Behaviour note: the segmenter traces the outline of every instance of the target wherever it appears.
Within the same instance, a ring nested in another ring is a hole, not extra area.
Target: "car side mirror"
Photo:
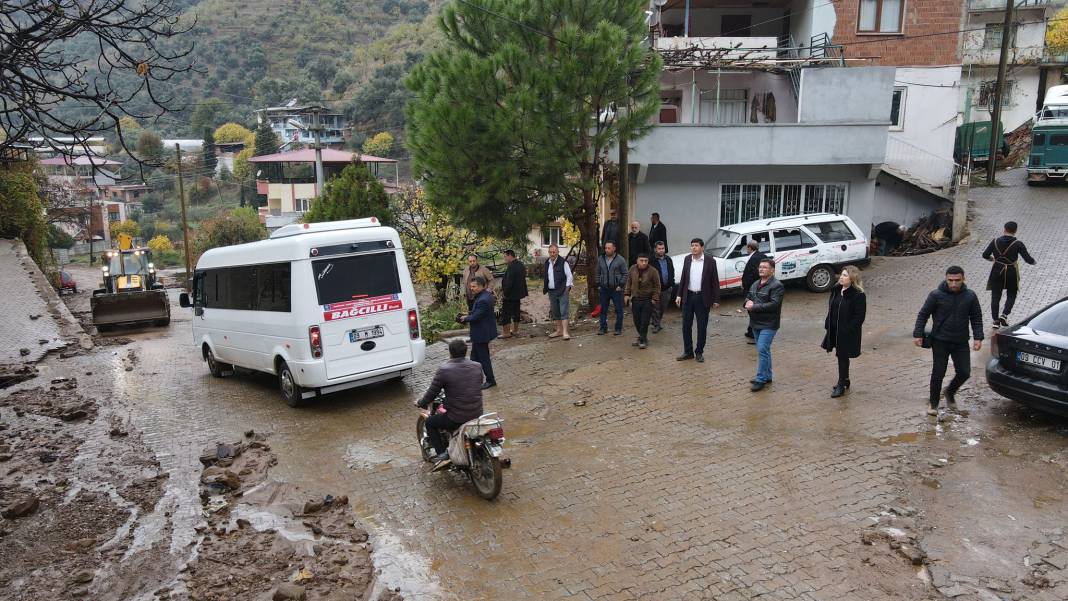
[[[188,292],[181,292],[179,298],[179,305],[184,308],[188,308],[192,306]]]

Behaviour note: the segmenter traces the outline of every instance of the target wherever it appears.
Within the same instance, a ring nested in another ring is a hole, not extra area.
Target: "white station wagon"
[[[836,214],[812,214],[737,223],[721,228],[706,241],[705,254],[716,259],[721,290],[740,289],[742,275],[748,259],[747,243],[755,239],[759,244],[759,249],[775,261],[777,278],[783,281],[804,278],[809,289],[815,292],[828,291],[837,281],[836,274],[846,265],[864,265],[869,263],[868,241],[860,228],[847,216]],[[677,279],[681,273],[685,253],[673,257]]]

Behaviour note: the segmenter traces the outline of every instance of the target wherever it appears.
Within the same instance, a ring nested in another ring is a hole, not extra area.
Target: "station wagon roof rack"
[[[381,225],[375,216],[368,218],[338,221],[315,223],[296,223],[287,225],[280,228],[271,234],[270,238],[275,239],[311,233],[323,232],[372,227],[377,227]]]

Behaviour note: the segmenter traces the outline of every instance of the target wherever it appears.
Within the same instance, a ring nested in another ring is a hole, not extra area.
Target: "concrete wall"
[[[897,67],[894,84],[896,88],[904,88],[905,93],[901,131],[891,128],[888,135],[887,164],[912,174],[922,181],[932,185],[941,185],[951,178],[954,170],[953,157],[953,147],[956,127],[959,121],[958,100],[960,93],[961,66],[944,66],[940,67]]]
[[[870,228],[874,203],[875,181],[867,178],[868,165],[816,166],[679,166],[653,165],[648,168],[644,182],[635,184],[636,199],[633,214],[643,219],[643,232],[647,226],[645,220],[651,212],[659,212],[668,232],[668,243],[674,255],[687,247],[690,239],[697,237],[708,238],[719,226],[719,200],[720,184],[728,183],[847,183],[847,213],[865,232]]]
[[[889,123],[890,103],[895,71],[893,67],[859,67],[847,68],[827,67],[823,68],[809,68],[801,70],[801,79],[799,105],[799,122],[804,123]]]
[[[951,202],[926,193],[898,179],[884,173],[880,173],[876,180],[874,192],[874,201],[872,215],[872,223],[876,224],[886,221],[892,221],[911,226],[920,218],[938,209],[952,207]]]

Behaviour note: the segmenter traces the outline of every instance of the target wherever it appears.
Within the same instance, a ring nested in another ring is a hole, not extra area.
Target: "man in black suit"
[[[668,253],[666,226],[661,222],[659,213],[653,212],[651,215],[651,227],[648,235],[650,247],[655,251],[658,242],[663,242],[665,247],[665,253]]]
[[[681,274],[678,280],[678,292],[676,296],[676,304],[683,309],[683,332],[684,352],[676,360],[681,361],[695,358],[699,363],[704,361],[703,353],[706,339],[709,310],[718,308],[720,297],[720,283],[715,258],[705,256],[703,239],[695,238],[691,240],[691,254],[685,257]],[[693,321],[695,317],[697,321],[697,346],[693,347],[692,334]]]
[[[501,289],[502,299],[502,320],[505,334],[500,338],[511,338],[518,334],[518,328],[521,317],[521,300],[529,295],[526,280],[526,269],[523,263],[518,260],[514,251],[510,249],[504,251],[505,261],[507,265],[502,281]]]
[[[747,244],[749,254],[749,258],[745,266],[742,276],[741,283],[743,292],[747,294],[753,283],[759,279],[759,263],[767,258],[766,254],[759,250],[759,242],[756,240],[750,240]],[[755,341],[751,326],[748,326],[745,335],[749,344],[755,344]]]

